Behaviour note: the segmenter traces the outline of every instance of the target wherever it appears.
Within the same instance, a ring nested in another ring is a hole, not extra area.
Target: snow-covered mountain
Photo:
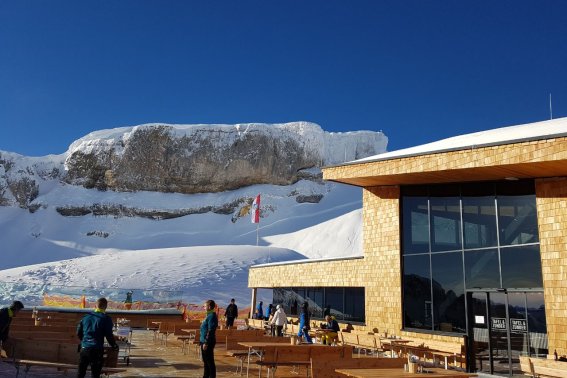
[[[321,181],[320,166],[377,154],[385,151],[387,139],[381,132],[326,133],[317,124],[299,122],[279,125],[252,124],[242,125],[147,125],[94,132],[74,142],[65,154],[34,158],[0,151],[0,236],[1,242],[0,280],[20,288],[30,301],[47,285],[105,288],[140,289],[154,287],[182,291],[184,300],[197,301],[210,297],[223,301],[233,297],[244,303],[248,302],[247,275],[249,265],[273,261],[360,255],[362,243],[361,228],[361,194],[358,188]],[[226,190],[210,192],[198,189],[206,174],[217,177],[234,175],[238,166],[254,172],[237,186]],[[251,200],[261,193],[261,220],[258,230],[248,216]],[[139,190],[139,185],[127,185],[133,177],[163,191]],[[78,155],[97,162],[80,173]],[[136,174],[122,180],[125,165],[131,167],[138,163]],[[100,173],[98,186],[86,183],[95,171]],[[158,148],[153,143],[156,132],[164,138]],[[176,182],[192,183],[188,185],[171,184],[171,177],[184,177]],[[184,165],[200,162],[200,170],[191,170]],[[0,293],[1,300],[8,301],[13,293]],[[168,172],[155,179],[155,173],[160,167]],[[256,148],[258,142],[272,146]]]

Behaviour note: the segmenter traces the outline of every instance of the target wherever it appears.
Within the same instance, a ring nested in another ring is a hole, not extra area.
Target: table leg
[[[249,376],[250,357],[250,356],[252,352],[252,348],[250,346],[247,359],[247,372],[246,377],[248,378]]]

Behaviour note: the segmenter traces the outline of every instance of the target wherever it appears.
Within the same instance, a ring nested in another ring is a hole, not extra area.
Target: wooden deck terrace
[[[153,377],[157,378],[202,377],[203,371],[202,363],[194,353],[183,354],[181,347],[181,342],[174,338],[169,341],[167,347],[158,340],[154,341],[153,331],[134,329],[132,337],[132,344],[130,352],[130,363],[128,367],[122,359],[118,361],[118,368],[127,368],[126,372],[110,375],[115,378]],[[224,345],[220,344],[215,349],[215,359],[217,367],[217,377],[241,377],[235,374],[238,362],[236,358],[227,356]],[[52,368],[32,367],[27,374],[27,378],[66,377],[74,376],[76,372],[60,372]],[[299,373],[291,367],[280,367],[277,372],[277,378],[289,378],[306,377],[305,367],[301,367]],[[16,369],[4,360],[0,360],[0,377],[16,377]],[[258,376],[258,368],[255,364],[251,364],[250,375],[254,377]],[[267,373],[264,367],[263,376]],[[20,377],[25,376],[21,372]]]

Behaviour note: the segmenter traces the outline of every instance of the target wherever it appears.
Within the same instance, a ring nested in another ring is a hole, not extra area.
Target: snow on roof
[[[345,164],[353,164],[386,160],[436,153],[483,147],[497,145],[516,143],[533,140],[537,140],[567,136],[567,118],[559,118],[551,120],[527,124],[506,127],[457,136],[430,143],[399,150],[384,153],[349,162]]]

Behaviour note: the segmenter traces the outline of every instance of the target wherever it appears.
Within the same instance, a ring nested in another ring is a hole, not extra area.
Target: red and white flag
[[[258,194],[254,200],[252,204],[251,213],[251,222],[254,223],[259,223],[260,217],[260,194]]]

